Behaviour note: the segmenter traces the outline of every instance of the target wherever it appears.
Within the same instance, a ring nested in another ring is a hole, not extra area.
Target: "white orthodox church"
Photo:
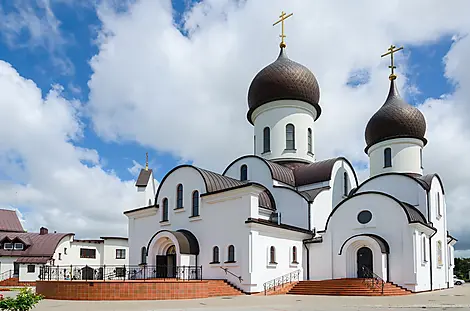
[[[300,280],[316,280],[364,277],[371,274],[415,292],[453,287],[454,238],[448,234],[444,185],[438,174],[424,174],[421,155],[427,142],[425,118],[418,109],[408,104],[400,97],[395,84],[396,77],[392,72],[389,92],[385,102],[371,118],[365,129],[366,152],[369,157],[370,177],[359,184],[354,168],[346,158],[316,159],[314,144],[315,121],[321,116],[320,89],[316,79],[310,70],[288,58],[282,43],[279,57],[255,76],[249,88],[247,120],[254,126],[254,153],[233,160],[221,174],[190,165],[180,165],[168,172],[156,188],[152,170],[147,167],[140,172],[136,185],[144,207],[124,212],[129,221],[129,265],[167,266],[158,272],[170,277],[177,266],[202,266],[202,279],[226,279],[246,293],[263,292],[263,283],[295,271],[300,271]]]

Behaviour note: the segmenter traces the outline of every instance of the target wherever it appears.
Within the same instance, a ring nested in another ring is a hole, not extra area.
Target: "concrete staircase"
[[[305,295],[325,295],[348,296],[388,296],[407,295],[412,293],[412,292],[390,282],[384,283],[384,289],[382,294],[381,286],[377,286],[377,288],[372,288],[368,285],[364,283],[364,279],[352,278],[346,278],[342,279],[338,279],[317,281],[300,281],[286,294]]]
[[[208,280],[208,291],[209,297],[228,296],[232,296],[245,295],[242,291],[231,284],[226,280]]]

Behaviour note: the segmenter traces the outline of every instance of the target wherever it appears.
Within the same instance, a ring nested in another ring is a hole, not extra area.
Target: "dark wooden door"
[[[173,278],[177,277],[176,276],[177,267],[176,266],[176,255],[174,254],[169,254],[171,255],[167,255],[168,276],[168,277]]]
[[[159,278],[163,278],[167,277],[167,260],[166,255],[157,255],[156,258],[156,277]]]
[[[373,255],[371,249],[367,247],[361,247],[357,252],[357,277],[359,278],[363,278],[367,277],[367,272],[369,271],[373,271]]]

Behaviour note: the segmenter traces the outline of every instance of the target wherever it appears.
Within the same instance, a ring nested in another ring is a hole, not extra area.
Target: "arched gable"
[[[409,204],[400,201],[394,197],[386,193],[379,192],[375,191],[369,191],[365,192],[359,193],[349,197],[339,203],[332,211],[327,219],[325,227],[325,231],[327,231],[330,220],[335,213],[341,206],[347,202],[352,199],[360,196],[373,194],[383,196],[391,200],[392,200],[400,206],[407,217],[409,223],[420,223],[430,228],[435,229],[428,224],[424,215],[415,207]]]
[[[181,254],[187,254],[198,255],[200,251],[199,244],[197,239],[190,231],[182,229],[175,231],[165,230],[161,230],[155,233],[150,239],[147,246],[146,253],[147,257],[152,242],[158,234],[164,233],[172,235],[176,240],[178,244],[178,249]]]
[[[389,254],[390,252],[390,247],[386,240],[379,236],[375,234],[359,234],[352,236],[345,240],[341,246],[340,248],[339,255],[341,255],[344,247],[347,243],[349,241],[354,238],[362,236],[366,236],[371,238],[376,241],[379,246],[382,253],[385,254]]]
[[[433,180],[436,179],[440,184],[442,191],[443,194],[445,194],[444,185],[440,176],[436,173],[431,173],[433,174],[428,174],[421,177],[420,179],[425,183],[427,187],[427,191],[429,191],[431,188]]]

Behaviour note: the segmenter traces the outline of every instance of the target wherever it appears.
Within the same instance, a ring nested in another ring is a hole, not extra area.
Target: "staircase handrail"
[[[283,286],[299,280],[301,269],[299,269],[281,276],[266,282],[263,284],[264,290],[264,294],[267,295],[268,290],[272,290],[270,289],[276,290],[276,287]]]
[[[365,266],[362,266],[361,268],[363,272],[364,279],[364,283],[372,289],[379,288],[381,291],[382,296],[384,292],[384,287],[386,282],[379,276],[372,271],[372,270]]]
[[[235,277],[239,280],[240,284],[243,280],[242,277],[235,274],[228,269],[229,268],[224,267],[220,267],[221,269],[225,271],[226,274],[229,274]]]
[[[3,281],[13,277],[13,270],[10,269],[5,271],[0,274],[0,281]]]

